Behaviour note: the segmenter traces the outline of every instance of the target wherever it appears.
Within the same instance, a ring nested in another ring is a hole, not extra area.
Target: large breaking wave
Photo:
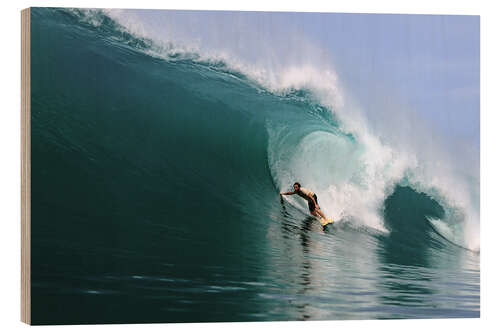
[[[234,113],[223,128],[207,130],[212,135],[221,136],[213,141],[231,141],[235,144],[208,147],[201,136],[192,139],[201,152],[210,150],[210,154],[202,154],[187,167],[200,181],[216,186],[208,172],[233,173],[248,179],[233,187],[241,187],[245,202],[254,202],[256,206],[265,206],[264,197],[270,197],[290,188],[293,182],[298,181],[315,191],[325,212],[336,219],[385,233],[398,232],[414,232],[410,223],[415,215],[421,215],[437,234],[449,241],[472,250],[479,250],[479,175],[460,172],[440,149],[432,149],[433,154],[423,154],[409,145],[400,145],[390,141],[384,133],[376,132],[361,109],[352,100],[356,92],[346,92],[326,53],[295,29],[289,28],[290,34],[283,43],[273,44],[273,35],[256,34],[245,14],[238,14],[242,25],[229,32],[223,22],[214,28],[214,35],[202,35],[194,18],[196,13],[182,12],[177,13],[163,12],[165,16],[145,21],[135,12],[123,10],[64,10],[60,14],[99,34],[106,42],[130,51],[130,63],[138,52],[179,67],[171,72],[181,81],[185,73],[203,78],[207,83],[190,86],[199,89],[193,93],[222,104]],[[198,117],[189,117],[195,128],[211,128],[210,117],[200,108]],[[306,204],[288,197],[290,203],[307,214]],[[263,173],[255,170],[266,170],[274,187],[270,187],[262,179]],[[194,167],[204,165],[206,158],[213,158],[213,168]],[[225,90],[212,91],[211,82],[222,84]],[[177,112],[183,112],[182,107],[173,105]],[[197,33],[204,36],[201,40],[196,38]],[[278,14],[276,26],[281,23]],[[181,27],[180,20],[188,22]],[[265,159],[259,160],[264,151]]]

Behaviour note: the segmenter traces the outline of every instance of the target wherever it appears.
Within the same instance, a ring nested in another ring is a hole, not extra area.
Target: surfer
[[[315,193],[305,188],[302,188],[300,183],[296,182],[293,186],[295,191],[294,192],[290,192],[280,193],[280,195],[292,195],[296,194],[308,201],[308,205],[310,213],[314,216],[317,217],[321,216],[322,219],[327,220],[327,219],[320,209],[318,203],[317,197]]]

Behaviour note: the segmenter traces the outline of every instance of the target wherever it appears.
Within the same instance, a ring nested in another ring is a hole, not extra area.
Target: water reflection
[[[479,289],[477,260],[462,255],[452,245],[440,240],[420,213],[402,220],[397,210],[389,205],[386,210],[387,227],[391,232],[383,234],[368,230],[348,221],[343,221],[324,230],[316,219],[308,217],[283,200],[269,213],[276,219],[268,225],[269,256],[264,280],[271,286],[263,289],[259,297],[265,300],[268,318],[291,320],[313,320],[391,318],[421,318],[462,316],[473,317],[479,314]],[[427,215],[432,206],[418,195]],[[409,193],[409,201],[414,193]]]
[[[291,223],[282,223],[281,225],[282,235],[283,239],[289,239],[294,237],[298,233],[301,247],[302,257],[301,269],[299,275],[299,281],[298,283],[301,287],[296,290],[297,299],[290,302],[296,309],[300,316],[297,320],[306,320],[311,318],[310,309],[309,310],[310,304],[307,302],[299,301],[302,297],[300,296],[307,296],[309,290],[312,290],[311,283],[311,271],[313,267],[308,255],[310,253],[312,225],[318,221],[311,217],[307,217],[302,220],[298,229],[296,226]],[[284,219],[287,220],[293,216],[287,211],[283,198],[281,198],[281,213]]]

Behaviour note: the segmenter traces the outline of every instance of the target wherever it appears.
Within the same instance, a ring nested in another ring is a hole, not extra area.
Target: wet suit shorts
[[[313,195],[315,202],[314,204],[314,202],[312,200],[308,200],[308,205],[310,212],[313,212],[315,210],[315,203],[317,203],[316,204],[320,205],[318,203],[316,194]]]

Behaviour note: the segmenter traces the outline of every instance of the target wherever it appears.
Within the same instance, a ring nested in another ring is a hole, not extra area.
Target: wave
[[[460,174],[442,154],[432,157],[443,161],[439,166],[408,147],[397,146],[386,140],[384,134],[375,132],[362,111],[351,101],[330,62],[309,54],[324,54],[319,47],[299,37],[305,53],[289,57],[277,62],[264,63],[257,52],[270,53],[269,47],[253,51],[258,55],[253,59],[242,59],[241,54],[227,47],[211,48],[210,43],[198,42],[180,29],[180,38],[172,38],[178,28],[175,20],[170,21],[168,33],[156,33],[132,11],[120,10],[59,10],[57,14],[90,30],[108,44],[163,61],[170,66],[171,83],[196,96],[201,96],[220,108],[227,119],[226,127],[211,128],[221,124],[204,113],[202,105],[189,118],[193,137],[187,141],[203,152],[183,168],[174,161],[170,161],[187,180],[189,173],[207,188],[216,186],[218,178],[209,173],[231,174],[230,179],[243,179],[231,195],[238,197],[238,205],[254,204],[256,208],[266,206],[265,199],[289,188],[296,180],[315,191],[325,212],[336,220],[347,219],[352,222],[388,234],[397,234],[403,225],[404,232],[419,233],[410,222],[416,215],[427,222],[417,224],[422,231],[427,223],[442,237],[453,243],[475,251],[479,250],[479,219],[478,180]],[[307,214],[305,203],[291,197],[287,197],[290,203]],[[165,131],[175,131],[173,121]],[[214,87],[223,87],[217,92],[212,85],[213,81],[219,83]],[[205,168],[195,168],[199,163],[206,163]],[[229,205],[230,198],[220,198]],[[158,75],[152,71],[146,75]],[[235,142],[224,143],[227,139]]]

